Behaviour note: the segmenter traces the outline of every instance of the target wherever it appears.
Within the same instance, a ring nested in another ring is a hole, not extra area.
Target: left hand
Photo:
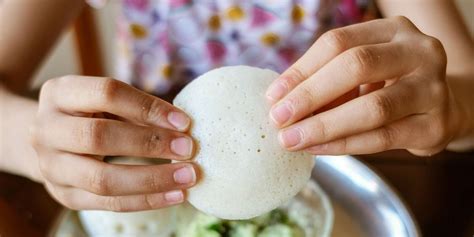
[[[333,30],[323,34],[300,59],[271,84],[266,95],[274,104],[269,116],[280,130],[279,137],[281,145],[289,150],[305,150],[311,153],[332,155],[347,154],[362,154],[379,152],[391,149],[406,149],[416,155],[427,156],[438,152],[445,148],[456,132],[458,121],[455,101],[446,81],[446,71],[447,57],[440,41],[421,32],[405,16],[367,22]]]

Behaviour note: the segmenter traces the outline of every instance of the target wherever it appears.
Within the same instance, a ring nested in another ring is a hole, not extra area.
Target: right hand
[[[161,208],[184,201],[184,190],[194,185],[197,177],[195,166],[188,162],[158,165],[142,165],[138,166],[103,163],[104,156],[131,156],[185,160],[191,158],[194,152],[192,139],[184,133],[190,126],[190,119],[184,112],[166,102],[123,83],[109,78],[74,76],[73,75],[47,81],[41,89],[37,119],[31,130],[32,144],[38,155],[38,165],[42,180],[50,194],[62,204],[72,209],[87,209],[121,211],[135,211]]]

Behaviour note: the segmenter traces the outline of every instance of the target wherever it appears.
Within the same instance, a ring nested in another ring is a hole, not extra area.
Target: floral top
[[[329,29],[363,21],[374,16],[373,6],[369,0],[123,0],[122,9],[118,17],[117,37],[118,41],[117,62],[117,74],[120,79],[148,92],[170,99],[188,82],[209,70],[221,66],[243,64],[272,69],[278,72],[282,72],[304,53],[320,34]],[[88,0],[96,7],[106,0]]]

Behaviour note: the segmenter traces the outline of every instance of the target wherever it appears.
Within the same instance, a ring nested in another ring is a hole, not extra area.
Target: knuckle
[[[393,19],[392,20],[400,26],[403,27],[413,28],[415,27],[413,23],[412,23],[410,19],[404,16],[395,16],[391,18]]]
[[[441,42],[441,41],[436,38],[431,36],[425,35],[424,39],[420,42],[422,46],[431,51],[444,51],[444,48]]]
[[[163,185],[158,181],[162,179],[162,178],[158,172],[150,172],[150,173],[146,175],[145,179],[143,181],[143,186],[145,186],[147,190],[151,190],[155,192],[160,192],[165,191]]]
[[[119,197],[105,197],[105,207],[109,210],[115,212],[122,212],[127,211],[127,210],[121,198]]]
[[[71,80],[75,79],[76,76],[72,75],[66,75],[56,78],[50,79],[44,82],[41,89],[41,92],[47,94],[51,93],[59,87],[59,89],[64,86],[68,85]]]
[[[379,141],[378,141],[380,145],[382,150],[388,150],[392,148],[394,143],[395,132],[394,129],[388,126],[386,126],[381,129],[379,133],[379,138],[378,136]]]
[[[57,80],[58,79],[50,79],[46,81],[45,81],[42,86],[41,89],[41,94],[48,94],[53,90],[53,86],[54,87]]]
[[[109,195],[111,190],[107,173],[105,167],[102,166],[95,169],[92,175],[92,176],[89,177],[87,185],[89,186],[90,191],[96,194],[101,195]]]
[[[41,87],[39,98],[40,103],[41,102],[46,99],[51,97],[58,83],[57,83],[60,78],[55,78],[57,79],[50,79],[44,82],[42,86]]]
[[[366,108],[369,113],[371,116],[372,121],[380,122],[384,122],[389,120],[391,116],[393,108],[393,106],[391,100],[386,96],[374,94],[371,98],[366,101]]]
[[[313,92],[309,86],[305,85],[298,88],[297,92],[298,96],[297,97],[298,100],[308,102],[306,103],[310,104],[314,101],[314,97]]]
[[[97,81],[92,91],[98,99],[98,102],[106,106],[114,100],[117,94],[118,89],[121,85],[122,84],[118,81],[110,78],[105,78],[101,80],[95,80]]]
[[[63,85],[65,86],[69,84],[71,80],[73,80],[77,78],[77,76],[73,75],[66,75],[62,76],[58,78],[54,79],[57,83],[59,85]]]
[[[367,75],[376,65],[377,61],[377,57],[372,50],[367,47],[358,47],[347,52],[347,58],[345,62],[345,66],[347,67],[350,74],[358,82],[364,79]]]
[[[425,36],[423,40],[419,41],[421,45],[430,56],[431,60],[444,71],[446,67],[447,63],[447,56],[443,45],[440,40],[434,37],[429,36]]]
[[[108,126],[107,121],[101,120],[93,120],[88,122],[87,122],[83,129],[80,132],[79,138],[80,144],[83,144],[86,148],[88,150],[92,152],[94,152],[101,151],[103,147],[105,141],[104,138],[104,134],[106,133],[107,129]]]
[[[153,204],[156,202],[152,201],[152,198],[150,194],[145,194],[143,197],[144,201],[140,203],[143,203],[145,205],[145,209],[150,210],[150,209],[154,209],[156,208],[156,204]]]
[[[287,84],[290,85],[294,86],[303,81],[308,77],[301,69],[295,66],[294,67],[290,67],[288,70],[290,77],[284,77]]]
[[[351,152],[349,150],[348,138],[343,138],[341,142],[341,151],[343,151],[343,153],[347,153]]]
[[[156,154],[160,155],[164,153],[166,150],[165,146],[161,140],[162,139],[159,134],[153,133],[148,135],[143,139],[145,140],[144,151],[145,154]]]
[[[325,44],[329,46],[338,52],[341,52],[347,49],[347,43],[346,43],[349,37],[348,38],[347,32],[343,29],[339,28],[341,29],[337,29],[331,30],[323,34],[321,37]]]
[[[318,141],[321,142],[325,142],[329,140],[329,132],[327,127],[325,123],[317,116],[313,117],[313,126],[318,132]]]
[[[160,101],[156,99],[146,99],[141,103],[142,105],[142,109],[141,120],[147,122],[152,122],[156,123],[157,122],[165,119],[166,115],[165,107],[161,105]]]

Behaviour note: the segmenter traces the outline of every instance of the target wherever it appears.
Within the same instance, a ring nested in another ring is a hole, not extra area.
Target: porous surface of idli
[[[245,66],[231,66],[212,70],[196,79],[185,87],[174,100],[174,104],[189,114],[193,120],[191,134],[195,139],[198,146],[195,161],[201,167],[202,177],[199,183],[189,190],[188,200],[196,208],[208,214],[225,219],[248,219],[262,214],[278,207],[293,197],[303,188],[310,178],[313,162],[312,156],[302,152],[288,152],[279,145],[277,137],[277,129],[271,125],[268,114],[270,106],[267,102],[264,94],[271,82],[278,77],[277,73],[269,70]]]

